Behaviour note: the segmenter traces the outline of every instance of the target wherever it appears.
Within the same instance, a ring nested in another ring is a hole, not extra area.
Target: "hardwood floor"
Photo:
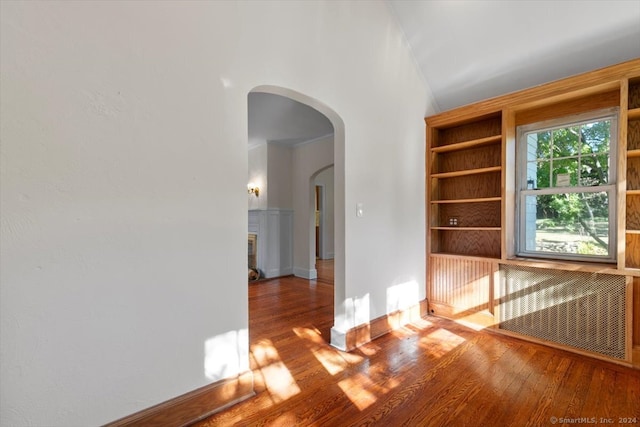
[[[316,281],[332,285],[334,284],[334,259],[328,259],[324,260],[316,259],[316,268],[318,277]]]
[[[582,424],[640,425],[640,371],[635,370],[485,331],[477,331],[445,319],[429,317],[379,338],[351,353],[340,352],[327,344],[333,320],[333,287],[324,276],[312,281],[288,277],[249,285],[251,364],[254,373],[256,396],[195,424],[200,427],[237,425],[286,426],[531,426]]]

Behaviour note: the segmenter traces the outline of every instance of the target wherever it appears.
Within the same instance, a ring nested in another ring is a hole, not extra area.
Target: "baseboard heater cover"
[[[499,286],[500,298],[500,321],[499,328],[525,335],[600,354],[615,359],[628,359],[626,341],[627,334],[626,327],[627,306],[626,277],[621,275],[568,271],[511,265],[501,265]]]

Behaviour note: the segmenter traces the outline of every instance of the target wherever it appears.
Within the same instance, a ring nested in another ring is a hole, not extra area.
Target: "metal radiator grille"
[[[614,358],[625,359],[626,278],[622,276],[603,274],[552,270],[528,267],[500,265],[500,328],[526,335],[598,353]]]

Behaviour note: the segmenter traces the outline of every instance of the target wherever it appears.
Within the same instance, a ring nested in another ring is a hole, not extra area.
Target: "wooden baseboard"
[[[223,380],[197,389],[175,398],[104,425],[108,427],[139,426],[151,426],[178,427],[185,426],[211,415],[232,405],[255,395],[253,388],[253,373],[249,371],[235,378]]]
[[[346,343],[345,351],[350,351],[371,341],[376,338],[401,327],[406,324],[424,317],[428,314],[428,304],[426,300],[422,300],[416,305],[404,310],[400,310],[372,320],[369,323],[358,326],[347,331],[345,339]]]

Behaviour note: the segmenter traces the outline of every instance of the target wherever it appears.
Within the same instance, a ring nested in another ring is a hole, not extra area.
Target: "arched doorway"
[[[290,89],[274,86],[258,86],[248,94],[271,94],[287,98],[312,108],[323,115],[331,124],[334,132],[331,136],[333,149],[332,161],[328,164],[312,166],[302,166],[298,178],[306,174],[307,179],[293,179],[292,186],[303,186],[303,191],[292,187],[292,192],[297,195],[293,199],[292,205],[294,213],[293,235],[296,258],[293,264],[293,273],[308,278],[314,278],[315,270],[315,189],[311,179],[314,175],[324,169],[333,165],[334,197],[333,195],[334,215],[333,221],[334,229],[334,291],[335,325],[343,312],[343,302],[345,298],[345,203],[344,199],[345,191],[344,185],[345,181],[344,158],[345,134],[343,121],[334,110],[318,100]],[[266,187],[270,186],[267,181]]]

